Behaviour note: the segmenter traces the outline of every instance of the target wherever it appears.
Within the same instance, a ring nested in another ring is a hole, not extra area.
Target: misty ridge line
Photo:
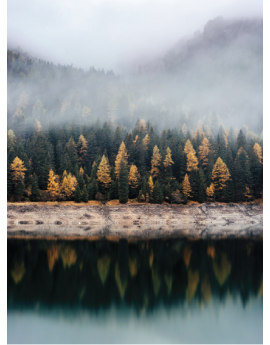
[[[94,124],[98,118],[102,122],[110,121],[129,130],[133,128],[138,118],[150,121],[157,131],[170,128],[181,129],[184,124],[191,130],[195,130],[200,120],[207,125],[213,115],[218,117],[220,123],[227,127],[241,127],[246,124],[256,135],[260,135],[262,130],[262,29],[263,23],[262,19],[247,19],[227,20],[219,17],[206,23],[203,33],[197,32],[188,40],[179,42],[161,58],[137,66],[137,73],[131,66],[129,75],[116,76],[113,71],[97,70],[93,67],[86,71],[80,68],[58,65],[30,57],[25,53],[8,50],[8,129],[28,131],[36,120],[46,127],[51,122],[61,125],[65,123],[73,123],[80,126]]]

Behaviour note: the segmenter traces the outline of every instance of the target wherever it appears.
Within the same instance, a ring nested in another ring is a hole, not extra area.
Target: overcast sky
[[[20,47],[34,55],[56,63],[71,64],[76,67],[88,68],[92,66],[99,68],[120,70],[120,66],[139,56],[155,56],[164,52],[182,37],[193,34],[196,30],[202,30],[207,21],[218,16],[226,18],[237,17],[253,17],[262,16],[263,10],[263,0],[257,0],[120,0],[7,0],[7,38],[8,46]]]

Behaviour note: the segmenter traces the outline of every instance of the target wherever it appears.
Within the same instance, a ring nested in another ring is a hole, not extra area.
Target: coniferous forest
[[[263,163],[262,140],[250,132],[246,133],[244,128],[237,132],[220,127],[216,135],[212,133],[211,128],[200,122],[192,134],[184,124],[182,130],[170,129],[156,133],[150,123],[139,119],[133,129],[129,132],[109,121],[102,125],[98,122],[90,126],[62,126],[43,129],[39,127],[35,130],[24,135],[16,134],[12,130],[8,130],[8,161],[7,170],[8,184],[7,191],[8,200],[74,200],[78,202],[86,202],[90,200],[118,200],[125,204],[130,198],[145,202],[158,203],[165,201],[181,203],[190,200],[201,202],[210,201],[236,202],[253,200],[262,197],[263,179]]]
[[[262,66],[261,21],[239,22],[229,22],[216,20],[205,26],[204,33],[192,40],[193,50],[187,44],[185,55],[167,54],[164,59],[165,63],[163,70],[141,66],[138,73],[126,78],[115,75],[113,71],[96,70],[93,66],[88,70],[61,65],[35,58],[24,52],[7,50],[7,87],[8,93],[7,112],[7,200],[12,201],[64,201],[73,200],[77,202],[116,200],[123,204],[129,200],[153,203],[185,203],[189,200],[202,203],[207,201],[236,202],[250,201],[263,197],[263,146],[261,107],[262,69],[253,66]],[[231,52],[230,59],[223,54],[218,45],[221,27],[230,27],[233,33],[224,44],[223,49]],[[209,61],[204,63],[211,65],[211,74],[204,72],[210,69],[197,70],[201,50],[205,45],[209,54]],[[203,103],[195,98],[202,93],[197,86],[197,80],[213,98],[205,97]],[[226,88],[224,82],[236,85],[236,78],[241,92]],[[241,27],[245,28],[248,39],[242,39]],[[238,43],[238,55],[234,50],[236,38]],[[242,55],[249,57],[243,65]],[[215,90],[219,90],[223,96],[218,95]]]

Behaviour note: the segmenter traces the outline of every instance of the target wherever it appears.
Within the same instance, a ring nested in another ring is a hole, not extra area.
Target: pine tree
[[[22,176],[19,176],[19,177],[15,185],[14,190],[14,197],[16,201],[19,201],[21,198],[25,190],[25,188]]]
[[[59,191],[59,184],[56,182],[55,181],[56,178],[52,169],[49,172],[49,177],[47,187],[47,192],[53,199],[58,195]]]
[[[80,203],[81,201],[81,191],[79,185],[77,185],[74,193],[74,200],[76,203]]]
[[[40,193],[38,185],[38,180],[36,174],[34,173],[32,177],[32,186],[30,198],[31,201],[37,201],[37,200],[40,195]]]
[[[99,181],[102,185],[102,186],[106,188],[106,189],[110,187],[111,181],[109,164],[108,159],[103,154],[103,156],[99,165],[97,173],[97,181]]]
[[[240,130],[237,138],[236,147],[236,149],[238,152],[241,147],[245,150],[246,148],[246,140],[245,135],[244,135],[242,130]]]
[[[191,187],[189,182],[189,178],[187,174],[186,174],[183,182],[182,191],[182,192],[184,196],[186,202],[188,198],[192,196],[191,195],[190,193],[192,192]]]
[[[94,200],[95,198],[96,191],[95,188],[95,184],[93,183],[89,183],[88,188],[89,201],[90,200]]]
[[[7,165],[7,199],[9,200],[11,197],[13,193],[13,187],[12,178],[10,170],[10,167],[8,163]]]
[[[125,158],[124,155],[120,165],[119,177],[118,184],[118,188],[119,202],[122,203],[126,203],[128,200],[129,189],[128,182],[128,170],[127,165],[125,161]]]
[[[250,188],[252,184],[252,181],[248,156],[246,152],[243,148],[244,147],[240,147],[237,153],[235,161],[235,183],[236,195],[237,201],[244,201],[245,199],[246,187]]]
[[[155,178],[157,177],[159,173],[159,169],[161,158],[162,158],[159,152],[157,145],[156,144],[153,150],[153,154],[151,162],[151,169],[150,173],[153,178]]]
[[[158,179],[155,183],[153,193],[153,199],[154,203],[158,203],[160,204],[162,203],[164,199],[161,187],[158,181]]]
[[[263,171],[262,150],[259,144],[255,143],[250,152],[249,159],[250,157],[250,170],[252,178],[252,188],[255,198],[257,198],[261,197],[261,193],[263,189]]]
[[[81,200],[86,203],[88,202],[88,195],[87,190],[85,185],[84,185],[81,192],[82,192]]]
[[[206,197],[206,181],[204,173],[201,167],[198,172],[198,200],[201,204],[202,203],[205,201]]]
[[[181,145],[179,145],[177,151],[174,168],[174,175],[179,182],[182,182],[185,176],[186,168],[186,157],[183,150]]]
[[[126,148],[124,142],[122,142],[118,151],[118,153],[116,157],[115,164],[115,171],[116,179],[120,178],[119,177],[120,169],[122,160],[124,159],[124,160],[127,165],[128,160],[128,156]]]

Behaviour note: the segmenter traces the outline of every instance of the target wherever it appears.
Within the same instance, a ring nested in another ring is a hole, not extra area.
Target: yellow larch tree
[[[105,188],[109,188],[112,181],[110,175],[110,169],[109,165],[108,158],[105,157],[105,155],[103,155],[100,163],[98,168],[97,175],[97,181],[98,181],[103,184],[103,185]]]
[[[189,180],[188,175],[186,174],[184,179],[182,188],[182,192],[186,197],[187,198],[192,196],[190,194],[191,192],[192,191],[191,188]]]
[[[205,137],[202,141],[201,145],[199,147],[199,156],[202,162],[202,165],[204,169],[206,169],[208,162],[210,152],[211,148],[211,146],[208,139]]]
[[[172,160],[171,155],[171,151],[169,147],[167,147],[166,151],[167,153],[163,163],[165,167],[165,170],[173,164],[175,163]]]
[[[80,166],[79,175],[83,176],[84,172],[84,169],[81,167]]]
[[[212,178],[215,190],[222,190],[225,186],[226,188],[226,182],[230,179],[230,175],[229,170],[227,166],[219,156],[213,168],[212,173]]]
[[[152,193],[153,193],[154,189],[154,185],[153,180],[151,174],[148,181],[149,188]]]
[[[85,162],[85,156],[86,158],[88,148],[87,141],[83,135],[80,135],[77,145],[78,150],[79,160],[80,165],[84,166]]]
[[[53,198],[58,195],[59,191],[59,184],[55,181],[56,177],[54,174],[53,170],[51,169],[49,172],[49,177],[47,187],[47,193]]]
[[[186,143],[184,148],[184,152],[186,153],[187,156],[189,153],[193,153],[195,155],[196,153],[194,149],[192,144],[189,139],[186,141]]]
[[[132,164],[130,168],[129,174],[128,177],[129,184],[131,187],[132,188],[136,189],[138,187],[140,178],[140,175],[136,166],[137,165]]]
[[[260,164],[262,164],[262,158],[263,160],[262,154],[262,150],[261,146],[257,143],[255,143],[253,149],[255,153],[259,159]]]
[[[197,171],[198,169],[198,160],[195,154],[196,153],[191,152],[187,154],[187,171],[189,172],[193,171]]]
[[[19,178],[23,178],[21,179],[23,180],[25,176],[25,173],[23,172],[27,171],[27,170],[24,165],[24,162],[20,159],[17,157],[15,157],[11,165],[10,166],[11,174],[12,176],[12,180],[16,183]]]
[[[121,166],[121,162],[123,158],[124,160],[127,165],[128,160],[128,156],[125,144],[122,142],[119,148],[118,153],[116,157],[115,164],[115,169],[116,179],[120,178],[119,177],[120,170]]]
[[[148,146],[150,142],[150,138],[148,134],[147,133],[143,140],[143,146],[144,150],[147,150],[148,148]]]
[[[158,148],[156,144],[153,150],[153,155],[151,161],[151,169],[150,173],[153,178],[156,178],[158,176],[159,170],[158,168],[160,164],[160,162],[162,158]]]
[[[71,175],[70,173],[67,175],[65,174],[66,170],[63,175],[63,179],[61,187],[61,192],[67,196],[67,197],[71,197],[73,194],[75,190],[77,185],[77,181],[76,177]]]
[[[214,185],[212,182],[210,186],[206,188],[206,195],[211,199],[213,198],[214,194],[214,189],[215,191],[214,186]]]

